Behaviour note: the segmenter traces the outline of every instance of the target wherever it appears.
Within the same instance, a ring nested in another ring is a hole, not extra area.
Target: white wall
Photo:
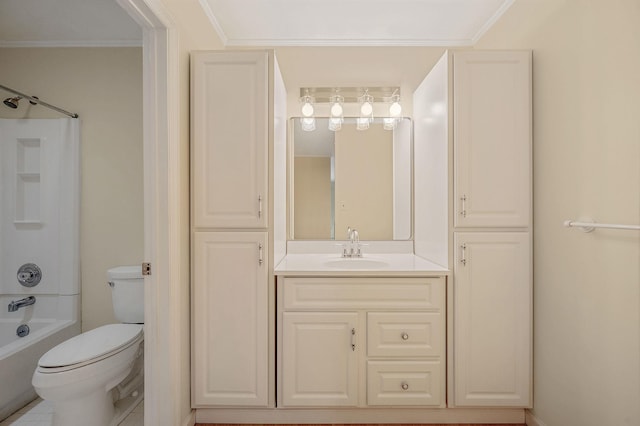
[[[142,146],[142,52],[140,48],[2,48],[0,52],[0,83],[22,92],[37,96],[49,103],[79,114],[81,122],[81,164],[82,184],[81,207],[81,257],[82,327],[84,331],[115,321],[106,274],[107,268],[125,264],[139,264],[143,259]],[[0,118],[59,118],[65,116],[41,106],[31,106],[23,100],[18,110],[0,107]],[[10,95],[0,89],[0,95],[6,94],[2,99]]]
[[[517,1],[477,45],[479,49],[533,49],[534,155],[534,370],[534,416],[546,426],[640,425],[640,237],[637,231],[600,230],[590,234],[563,228],[562,221],[586,215],[603,222],[639,224],[640,217],[640,2],[633,0],[588,1],[582,0]]]

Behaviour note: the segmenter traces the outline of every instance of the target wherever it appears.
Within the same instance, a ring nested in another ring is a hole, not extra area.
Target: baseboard
[[[526,410],[525,413],[525,422],[527,426],[545,426],[547,425],[533,415],[530,410]]]
[[[196,414],[195,416],[196,412],[193,408],[187,417],[186,416],[182,423],[182,426],[195,426]]]
[[[196,412],[196,422],[201,423],[228,423],[273,424],[374,424],[387,423],[424,424],[435,423],[439,424],[456,423],[468,424],[473,423],[491,423],[495,424],[506,423],[521,424],[525,422],[525,413],[523,409],[464,409],[454,408],[440,409],[374,408],[352,409],[216,409],[198,408]]]

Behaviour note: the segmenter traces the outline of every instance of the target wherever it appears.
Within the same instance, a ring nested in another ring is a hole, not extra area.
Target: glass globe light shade
[[[356,121],[356,126],[357,130],[367,130],[369,127],[370,122],[369,118],[357,118]]]
[[[301,126],[303,131],[314,131],[316,127],[315,124],[315,118],[311,117],[312,118],[301,118]]]
[[[330,117],[328,126],[329,130],[333,131],[337,131],[341,129],[342,121],[342,119],[340,118],[331,118]]]

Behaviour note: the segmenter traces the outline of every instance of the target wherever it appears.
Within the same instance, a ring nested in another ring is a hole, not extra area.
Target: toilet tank
[[[112,268],[107,271],[108,281],[112,291],[112,300],[115,317],[120,323],[144,323],[144,283],[140,264],[133,266],[120,266]]]

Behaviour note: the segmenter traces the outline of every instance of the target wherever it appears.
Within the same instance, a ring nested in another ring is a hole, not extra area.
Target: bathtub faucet
[[[8,306],[8,311],[10,312],[14,312],[18,310],[19,308],[35,304],[36,300],[37,299],[33,296],[28,296],[28,297],[15,301],[11,301]]]

